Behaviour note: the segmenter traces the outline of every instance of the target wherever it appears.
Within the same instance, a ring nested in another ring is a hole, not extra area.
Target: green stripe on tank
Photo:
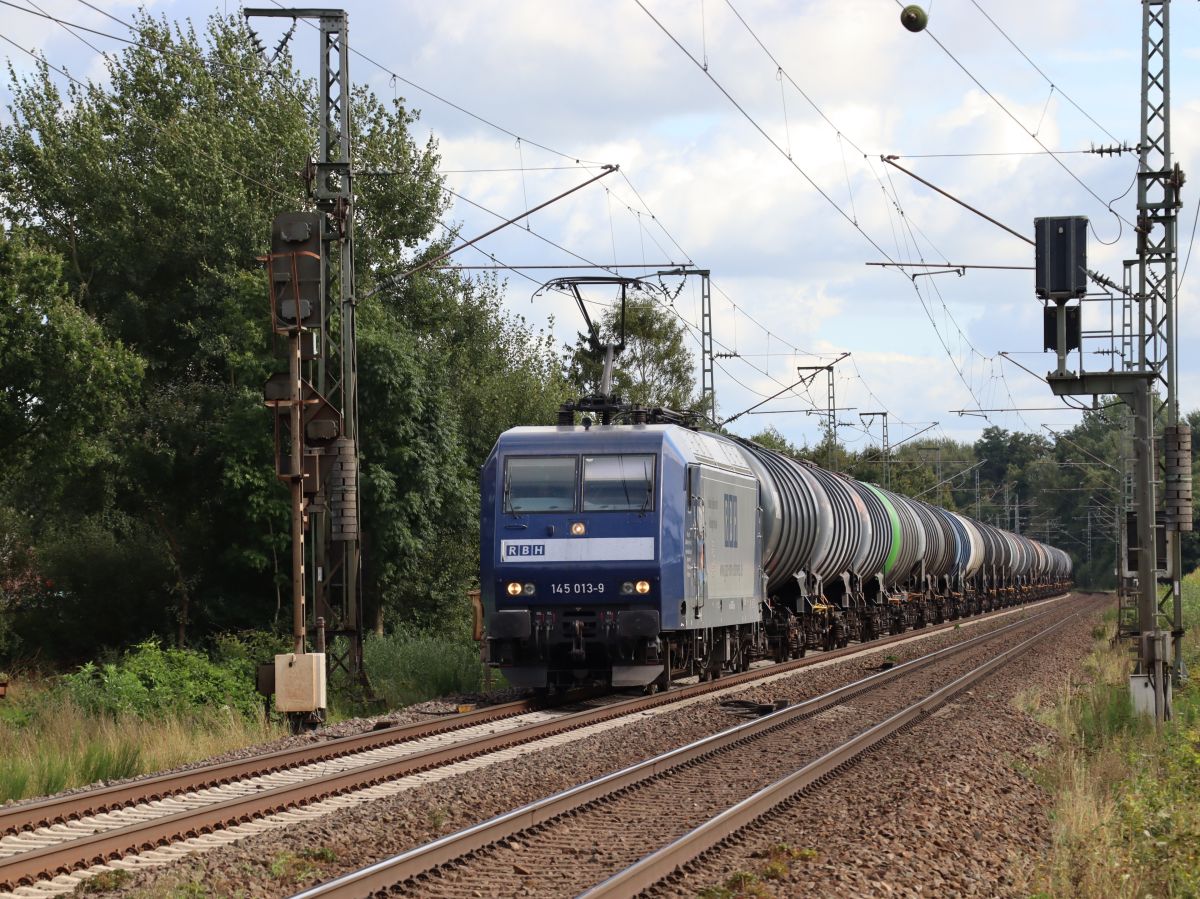
[[[891,522],[892,538],[890,550],[884,564],[883,573],[886,577],[895,566],[900,552],[902,537],[901,525],[899,517],[888,497],[878,488],[872,484],[863,482],[865,486],[877,496],[883,505]]]

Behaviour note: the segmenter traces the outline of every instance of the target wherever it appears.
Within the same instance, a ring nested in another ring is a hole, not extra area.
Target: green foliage
[[[77,476],[90,465],[111,460],[113,448],[104,438],[112,424],[122,421],[143,373],[143,361],[105,333],[100,325],[79,303],[64,279],[62,258],[37,246],[30,232],[20,231],[0,234],[0,477],[27,497],[53,501],[57,496],[43,491],[54,482],[41,479],[16,486],[10,480],[32,465]]]
[[[1135,715],[1127,683],[1114,683],[1094,682],[1086,693],[1076,698],[1077,707],[1074,712],[1077,739],[1086,750],[1094,751],[1115,738],[1145,731],[1146,720]]]
[[[685,343],[685,329],[670,307],[662,305],[654,297],[634,294],[628,298],[625,313],[625,348],[615,359],[613,375],[613,391],[623,399],[642,407],[661,407],[682,411],[698,408],[695,386],[693,358]],[[568,348],[564,361],[567,377],[582,396],[599,393],[605,355],[591,346],[587,335],[579,334],[575,345]],[[621,306],[616,302],[600,316],[598,340],[601,345],[619,342],[621,335]]]
[[[773,895],[756,873],[745,871],[734,871],[721,885],[711,886],[703,889],[697,894],[702,899],[768,899]]]
[[[9,695],[0,706],[0,803],[102,781],[107,782],[169,768],[282,735],[283,727],[270,725],[261,713],[245,715],[226,704],[203,703],[196,688],[183,694],[165,682],[160,670],[166,664],[184,669],[184,675],[196,680],[195,665],[174,654],[138,649],[136,663],[126,665],[124,660],[109,666],[93,666],[67,678],[41,679],[25,673],[10,685]],[[162,686],[148,689],[146,681],[153,679]],[[155,676],[138,677],[140,669],[147,669]],[[75,701],[81,696],[88,706]]]
[[[0,758],[0,796],[5,800],[23,797],[35,791],[30,790],[31,771],[29,765],[22,760],[12,757]]]
[[[271,418],[262,405],[261,384],[283,364],[275,356],[265,307],[267,287],[255,258],[265,253],[273,215],[307,205],[299,172],[313,150],[312,85],[283,57],[266,73],[239,16],[213,16],[202,29],[141,14],[137,43],[109,59],[105,83],[60,89],[49,67],[13,81],[10,121],[0,127],[0,219],[13,227],[0,240],[0,532],[0,660],[16,652],[75,662],[161,634],[181,645],[223,631],[272,626],[289,578],[287,493],[274,477]],[[414,142],[415,112],[358,88],[354,93],[355,164],[394,175],[355,181],[363,509],[367,616],[373,620],[455,627],[470,618],[465,593],[477,573],[477,471],[499,432],[515,424],[549,422],[566,392],[558,350],[549,337],[500,309],[500,284],[438,272],[399,280],[418,257],[446,246],[437,222],[448,209],[435,141]]]
[[[127,778],[141,772],[142,753],[140,747],[129,743],[115,745],[91,744],[87,746],[79,765],[82,779],[89,783]]]
[[[388,636],[369,636],[364,647],[364,658],[367,672],[373,686],[392,708],[443,695],[475,691],[480,688],[483,672],[477,645],[470,641],[454,640],[427,633],[399,632]]]
[[[319,881],[323,868],[336,861],[336,853],[327,846],[308,849],[303,849],[299,852],[284,851],[275,856],[270,862],[267,869],[272,878],[288,884],[299,885]]]
[[[36,761],[34,780],[37,795],[49,795],[59,792],[65,788],[70,781],[71,765],[70,760],[64,756],[47,754],[39,757]]]
[[[1200,688],[1191,680],[1174,694],[1173,719],[1156,732],[1152,722],[1133,716],[1128,693],[1128,656],[1123,647],[1110,647],[1105,633],[1094,655],[1110,662],[1095,666],[1093,683],[1062,697],[1055,712],[1062,740],[1038,776],[1054,796],[1054,850],[1036,874],[1043,895],[1095,898],[1104,897],[1193,896],[1200,892],[1200,743]],[[1200,572],[1194,572],[1183,581],[1187,664],[1192,671],[1200,665]]]
[[[792,444],[772,425],[768,425],[764,430],[754,435],[750,439],[767,448],[795,458],[800,458],[806,455],[807,449],[798,448]]]
[[[219,634],[214,639],[211,654],[214,663],[228,670],[235,676],[253,682],[256,675],[257,666],[261,663],[272,661],[275,655],[292,651],[292,638],[290,634],[256,630],[248,630],[243,632]]]
[[[249,718],[260,715],[261,700],[254,691],[252,678],[246,678],[246,672],[216,664],[203,653],[182,649],[164,649],[156,642],[148,641],[123,654],[117,662],[98,665],[88,662],[75,673],[62,676],[62,683],[71,700],[79,707],[92,714],[151,716],[182,713],[226,706]]]

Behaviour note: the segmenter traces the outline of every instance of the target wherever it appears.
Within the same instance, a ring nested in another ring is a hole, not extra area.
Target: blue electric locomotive
[[[747,658],[760,622],[764,588],[757,479],[736,447],[722,438],[670,425],[601,425],[515,428],[501,435],[482,471],[481,590],[492,659],[513,685],[540,688],[590,680],[610,680],[614,686],[642,686],[664,681],[675,651],[674,666],[704,664],[709,658]],[[662,641],[664,631],[690,639]]]

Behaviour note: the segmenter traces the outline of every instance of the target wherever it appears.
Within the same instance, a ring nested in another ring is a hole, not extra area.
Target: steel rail
[[[666,878],[782,804],[787,802],[818,782],[835,774],[898,733],[912,727],[954,696],[1022,653],[1078,616],[1076,612],[965,674],[801,768],[750,796],[664,847],[581,894],[577,899],[601,899],[635,896]]]
[[[291,899],[303,899],[360,897],[383,891],[485,847],[663,774],[815,715],[898,678],[965,651],[1059,610],[1057,606],[1009,625],[868,676],[821,695],[727,729],[588,782],[534,802],[296,894]],[[1056,627],[1078,614],[1074,613]]]
[[[0,808],[0,835],[14,834],[110,811],[321,761],[325,761],[535,711],[544,707],[530,700],[520,700],[425,722],[418,722],[327,741],[316,745],[282,750],[92,790]],[[943,630],[959,622],[953,621],[846,647],[783,663],[771,669],[772,673],[783,673],[827,660]],[[699,685],[659,696],[651,705],[681,699],[710,688]],[[763,668],[722,678],[721,686],[731,686],[763,677]],[[969,618],[979,622],[1014,611],[1016,606]],[[643,698],[629,702],[647,702]]]
[[[650,708],[761,679],[848,654],[874,650],[895,642],[955,626],[956,621],[914,632],[910,632],[813,656],[708,682],[575,713],[498,734],[491,734],[398,758],[372,763],[331,775],[274,788],[59,843],[0,859],[0,888],[11,888],[63,873],[169,843],[181,837],[189,837],[367,787],[426,770],[638,712]],[[1054,611],[1055,607],[942,650],[938,654],[977,643]],[[1021,611],[1024,607],[1006,608],[977,621]],[[909,669],[910,662],[880,674]],[[342,739],[349,741],[365,738],[370,734]]]

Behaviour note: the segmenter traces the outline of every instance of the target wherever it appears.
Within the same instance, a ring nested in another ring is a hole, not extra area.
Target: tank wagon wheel
[[[837,628],[836,624],[827,624],[822,631],[822,649],[829,652],[835,648],[837,639]]]

